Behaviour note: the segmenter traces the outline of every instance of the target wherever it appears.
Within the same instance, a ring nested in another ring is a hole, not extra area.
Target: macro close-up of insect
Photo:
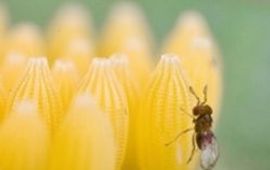
[[[205,103],[207,103],[207,86],[205,86],[203,91],[204,95],[204,100],[201,102],[200,98],[198,96],[195,92],[192,87],[188,87],[192,95],[196,98],[197,102],[196,106],[195,107],[194,106],[192,111],[193,115],[190,115],[187,113],[193,120],[194,126],[195,127],[189,128],[179,133],[173,140],[166,144],[166,146],[168,146],[172,144],[178,140],[181,136],[189,132],[193,132],[192,139],[192,143],[193,147],[189,158],[187,161],[188,164],[192,159],[196,150],[196,146],[200,151],[201,149],[200,164],[202,169],[207,170],[211,170],[215,165],[219,157],[219,153],[218,146],[215,135],[214,134],[211,129],[213,120],[211,114],[212,116],[213,111],[211,107]]]
[[[0,170],[270,170],[270,144],[269,125],[270,78],[269,74],[270,62],[269,34],[270,24],[270,0],[237,0],[233,1],[223,0],[216,1],[210,0],[166,0],[125,0],[0,0]]]

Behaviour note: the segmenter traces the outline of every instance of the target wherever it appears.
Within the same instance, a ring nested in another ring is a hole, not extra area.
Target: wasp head
[[[206,114],[212,114],[212,112],[213,112],[211,107],[208,105],[198,105],[194,107],[193,110],[193,115],[196,116]]]

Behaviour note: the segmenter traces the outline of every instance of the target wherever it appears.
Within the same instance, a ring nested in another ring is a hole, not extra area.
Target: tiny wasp
[[[214,134],[211,129],[213,120],[211,114],[212,116],[212,108],[208,105],[206,104],[207,100],[207,86],[205,86],[203,90],[204,97],[204,101],[202,103],[199,98],[196,94],[192,87],[188,87],[192,95],[196,98],[197,102],[196,106],[192,109],[193,115],[187,114],[193,118],[194,127],[190,128],[187,129],[179,133],[173,140],[166,144],[166,146],[168,146],[177,141],[179,137],[186,133],[194,130],[194,132],[192,138],[192,143],[193,147],[191,153],[191,154],[187,162],[188,163],[192,160],[194,153],[196,149],[196,145],[201,151],[200,164],[202,169],[207,170],[211,170],[215,165],[218,159],[219,155],[218,146],[215,135]]]

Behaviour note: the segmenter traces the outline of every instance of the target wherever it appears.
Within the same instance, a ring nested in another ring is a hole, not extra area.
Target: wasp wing
[[[211,170],[215,165],[219,157],[219,150],[217,141],[214,135],[213,134],[211,135],[206,135],[206,137],[204,138],[202,138],[201,158],[200,162],[202,169],[207,170]]]

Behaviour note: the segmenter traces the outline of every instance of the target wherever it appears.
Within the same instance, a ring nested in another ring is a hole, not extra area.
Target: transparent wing
[[[211,170],[215,165],[219,157],[219,150],[217,141],[215,137],[213,136],[212,135],[211,139],[207,138],[202,140],[202,147],[203,145],[201,152],[201,165],[202,169],[207,170]]]

